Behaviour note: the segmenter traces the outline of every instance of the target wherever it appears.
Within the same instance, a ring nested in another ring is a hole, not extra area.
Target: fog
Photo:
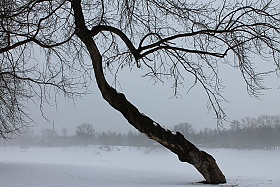
[[[168,128],[180,123],[189,122],[199,130],[206,127],[215,128],[217,123],[215,114],[207,109],[207,96],[201,85],[197,84],[190,91],[189,88],[194,84],[194,77],[184,74],[185,81],[183,86],[179,86],[179,95],[175,98],[172,86],[173,82],[168,80],[156,83],[148,77],[142,77],[147,72],[142,69],[135,68],[131,70],[127,67],[118,71],[117,78],[118,82],[114,84],[114,77],[108,72],[106,72],[106,77],[111,85],[115,87],[119,92],[123,92],[126,96],[141,112],[150,117],[161,125]],[[74,135],[76,126],[85,123],[93,124],[96,131],[113,131],[123,133],[130,131],[128,130],[136,131],[123,117],[120,113],[114,110],[102,97],[94,80],[89,89],[91,93],[75,100],[75,101],[65,99],[62,95],[52,101],[54,105],[50,106],[43,103],[43,109],[41,113],[39,106],[29,102],[25,106],[29,108],[28,112],[35,122],[30,125],[34,126],[33,130],[39,132],[43,128],[52,128],[54,123],[57,131],[63,128],[67,128],[70,134]],[[246,85],[239,70],[223,64],[219,64],[219,76],[222,81],[222,85],[225,86],[222,94],[228,102],[221,103],[230,121],[243,118],[247,116],[254,117],[262,115],[280,115],[280,79],[273,75],[265,77],[263,83],[269,89],[262,92],[259,98],[253,98],[248,94]],[[263,70],[274,69],[274,64],[255,56],[252,56],[252,60],[259,69]],[[34,57],[40,59],[44,62],[44,56],[39,55]],[[228,128],[231,124],[224,121],[224,127]],[[280,3],[280,0],[274,0],[275,4]],[[111,71],[116,71],[116,68]]]
[[[137,69],[130,71],[125,69],[118,74],[119,85],[116,86],[119,92],[123,92],[130,101],[143,113],[167,128],[179,123],[188,122],[195,126],[198,129],[206,127],[215,128],[217,121],[213,111],[208,111],[207,106],[207,96],[201,86],[197,85],[188,92],[189,87],[193,82],[192,78],[186,80],[185,86],[179,89],[179,96],[175,97],[172,88],[172,82],[167,81],[163,83],[158,83],[154,84],[153,80],[141,77],[142,70]],[[74,101],[67,101],[62,95],[57,98],[57,106],[49,106],[45,103],[43,111],[44,116],[43,118],[38,106],[30,105],[30,112],[35,121],[32,125],[37,126],[33,129],[37,131],[43,128],[51,128],[55,123],[55,129],[68,128],[70,134],[75,134],[75,126],[85,123],[93,124],[96,131],[107,131],[109,130],[124,133],[130,130],[135,131],[133,127],[126,121],[120,113],[112,108],[102,97],[94,82],[89,89],[93,92]],[[247,116],[254,117],[261,115],[280,115],[280,81],[274,76],[267,77],[263,82],[269,89],[263,91],[259,98],[250,97],[247,91],[245,83],[238,70],[223,67],[221,71],[220,77],[224,82],[225,87],[223,91],[223,95],[228,102],[221,103],[230,121],[243,118]],[[230,123],[224,122],[225,129],[229,127]],[[108,79],[112,79],[111,75],[107,75]]]
[[[24,134],[15,134],[7,141],[1,139],[0,146],[1,186],[8,187],[17,187],[38,186],[42,187],[57,186],[77,187],[90,186],[100,187],[113,186],[128,186],[141,187],[145,186],[186,187],[193,186],[197,187],[206,186],[198,183],[204,179],[192,166],[180,162],[174,154],[135,130],[118,111],[114,110],[102,97],[94,80],[89,88],[91,93],[74,100],[69,100],[61,95],[51,101],[53,106],[43,102],[42,109],[32,102],[26,103],[27,112],[34,121]],[[189,91],[194,82],[193,77],[186,75],[184,85],[179,85],[179,95],[174,96],[171,81],[155,82],[147,77],[143,77],[145,71],[136,68],[132,70],[124,68],[117,75],[118,82],[115,84],[113,76],[107,72],[106,77],[111,84],[120,92],[124,93],[130,102],[134,104],[140,111],[173,132],[179,131],[188,139],[201,149],[205,150],[215,158],[219,166],[226,175],[228,183],[220,186],[237,186],[241,187],[254,186],[264,187],[271,186],[278,186],[280,182],[279,173],[280,162],[279,158],[280,152],[280,80],[274,75],[268,76],[264,79],[264,83],[269,89],[263,91],[258,98],[251,97],[247,92],[247,88],[239,70],[220,64],[219,75],[224,86],[223,95],[227,101],[221,103],[228,117],[228,121],[224,122],[223,127],[217,127],[217,121],[214,112],[207,109],[207,95],[200,85],[196,85]],[[77,134],[77,127],[83,124],[89,125],[93,129],[91,134]],[[254,62],[260,68],[270,68],[269,62],[265,62],[255,57]],[[38,59],[45,59],[41,55]]]
[[[175,133],[177,131],[184,135],[189,141],[202,148],[220,148],[243,149],[253,149],[276,150],[280,149],[280,115],[266,116],[268,115],[262,115],[255,118],[248,117],[238,120],[234,120],[231,124],[230,128],[219,128],[221,129],[214,128],[212,129],[207,127],[203,129],[196,129],[191,123],[180,123],[170,127],[171,131]],[[63,128],[58,131],[54,128],[47,128],[41,129],[39,133],[31,130],[18,136],[12,136],[13,139],[8,141],[2,141],[2,146],[17,146],[27,150],[30,147],[55,147],[76,146],[80,146],[84,147],[96,145],[113,146],[129,146],[162,147],[156,142],[149,139],[143,134],[130,130],[126,133],[121,133],[114,131],[96,131],[93,124],[84,123],[80,125],[76,126],[75,134],[73,135],[69,133],[67,128]]]
[[[138,147],[118,146],[58,147],[31,147],[27,149],[5,146],[7,147],[0,147],[1,181],[1,186],[10,187],[30,187],[34,186],[47,187],[52,186],[63,187],[85,187],[89,186],[100,187],[112,186],[117,187],[145,187],[159,186],[172,187],[204,187],[209,185],[197,183],[204,178],[190,165],[180,162],[176,156],[165,149],[160,148]],[[227,186],[231,187],[235,186],[244,187],[252,186],[265,187],[276,186],[280,183],[279,174],[280,161],[279,160],[279,150],[270,151],[255,149],[257,150],[210,149],[206,149],[206,151],[214,156],[227,178],[228,183],[216,186]]]
[[[90,124],[81,124],[89,127],[87,131],[80,131],[74,135],[68,134],[67,130],[57,131],[53,128],[49,129],[42,129],[38,134],[32,130],[8,141],[1,141],[0,147],[1,185],[6,186],[28,187],[35,186],[45,187],[54,186],[80,187],[93,186],[97,187],[112,186],[131,186],[135,187],[156,186],[176,187],[180,186],[189,187],[202,187],[207,185],[199,183],[204,178],[190,165],[179,161],[176,155],[143,135],[132,131],[125,133],[117,133],[113,131],[95,131],[94,126]],[[276,186],[280,183],[279,174],[280,162],[279,158],[280,150],[280,116],[269,116],[263,115],[255,118],[248,117],[233,121],[230,128],[221,130],[205,128],[197,129],[189,123],[181,123],[171,127],[172,131],[179,131],[200,148],[213,156],[227,178],[227,183],[218,186],[240,187],[257,186],[261,187]]]

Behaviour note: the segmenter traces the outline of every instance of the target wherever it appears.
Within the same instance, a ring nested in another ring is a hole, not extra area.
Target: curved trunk
[[[76,34],[82,41],[86,46],[91,58],[97,83],[100,90],[104,99],[115,109],[122,113],[122,114],[128,121],[132,125],[141,132],[147,135],[151,139],[156,141],[173,152],[178,155],[179,160],[183,162],[187,162],[195,167],[204,177],[207,183],[216,184],[223,183],[227,182],[226,181],[225,177],[217,165],[215,159],[210,155],[205,152],[200,150],[193,144],[184,138],[182,134],[178,132],[174,134],[170,131],[163,128],[157,123],[148,117],[141,113],[140,113],[138,109],[127,100],[124,94],[118,92],[108,84],[105,78],[102,65],[102,58],[89,30],[86,28],[80,5],[80,0],[73,0],[72,5],[74,9],[75,14]]]
[[[139,111],[136,107],[127,100],[124,94],[118,92],[108,84],[104,76],[102,65],[102,60],[97,48],[93,41],[87,40],[86,45],[90,53],[94,69],[96,80],[103,97],[112,107],[122,113],[122,114],[128,121],[132,125],[141,132],[147,135],[147,137],[156,141],[173,152],[173,153],[177,154],[180,161],[188,163],[192,165],[201,173],[208,183],[214,184],[225,183],[226,181],[225,177],[219,168],[214,158],[210,155],[205,152],[200,150],[193,144],[184,138],[184,137],[180,132],[176,132],[176,134],[174,134],[170,131],[163,128],[157,123],[148,117],[141,113]]]

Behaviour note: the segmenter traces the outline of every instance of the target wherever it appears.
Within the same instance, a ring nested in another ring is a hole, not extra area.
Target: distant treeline
[[[215,148],[235,148],[239,149],[244,148],[255,149],[253,148],[270,149],[280,149],[280,116],[271,116],[263,115],[256,118],[252,118],[248,117],[244,118],[239,121],[235,119],[231,124],[229,129],[225,129],[221,128],[217,129],[212,129],[206,128],[197,132],[195,130],[190,124],[186,123],[182,123],[174,126],[173,131],[179,131],[187,138],[196,145],[204,147]]]
[[[31,146],[44,146],[48,147],[67,146],[78,146],[101,145],[107,145],[130,146],[153,146],[155,141],[150,140],[143,134],[137,132],[129,131],[126,133],[118,133],[110,131],[104,132],[94,132],[94,130],[90,124],[82,124],[82,126],[86,126],[88,130],[91,129],[93,130],[93,133],[89,133],[89,131],[79,132],[76,131],[76,134],[68,136],[67,134],[61,135],[51,129],[42,129],[40,135],[37,135],[32,131],[20,134],[19,136],[12,136],[14,138],[3,141],[2,145],[20,146],[23,148]],[[63,130],[66,131],[66,129]]]
[[[220,128],[216,129],[205,128],[197,132],[192,125],[188,123],[181,123],[176,125],[171,129],[174,133],[177,131],[181,132],[185,137],[199,147],[220,148],[236,148],[238,149],[245,148],[278,149],[280,146],[280,116],[271,116],[263,115],[256,118],[247,117],[240,120],[233,120],[229,129]],[[93,145],[108,145],[131,146],[157,146],[157,143],[149,139],[143,134],[130,131],[127,133],[118,133],[109,131],[107,132],[95,132],[95,130],[91,124],[83,124],[77,126],[75,135],[68,136],[66,128],[61,129],[61,136],[55,131],[51,129],[42,129],[42,130],[39,136],[30,131],[21,135],[13,140],[6,141],[4,145],[18,145],[23,147],[34,146],[75,146],[80,145],[84,146]]]

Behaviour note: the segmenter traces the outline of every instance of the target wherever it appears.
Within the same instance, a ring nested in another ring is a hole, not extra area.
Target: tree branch
[[[99,25],[92,28],[91,31],[92,36],[94,36],[103,31],[106,31],[111,32],[119,36],[126,45],[130,51],[133,55],[136,61],[138,61],[140,56],[139,52],[134,46],[129,38],[120,30],[116,28],[111,26]]]

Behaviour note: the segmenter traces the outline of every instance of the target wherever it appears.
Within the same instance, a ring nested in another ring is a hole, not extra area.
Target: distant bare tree
[[[194,77],[193,85],[200,84],[204,89],[209,101],[209,106],[214,112],[218,120],[218,126],[227,116],[220,104],[224,99],[221,91],[223,86],[219,77],[219,65],[223,63],[239,69],[247,85],[248,94],[256,97],[265,87],[262,82],[264,76],[271,73],[279,75],[280,65],[279,59],[280,29],[279,6],[270,1],[263,0],[255,1],[229,1],[223,0],[216,9],[216,2],[211,1],[202,3],[176,0],[172,1],[151,0],[147,1],[139,0],[51,0],[1,0],[0,5],[0,59],[0,78],[1,136],[5,138],[8,133],[16,132],[30,121],[23,104],[35,98],[40,98],[40,107],[42,111],[43,103],[51,101],[53,93],[57,94],[62,93],[71,98],[87,91],[88,86],[93,78],[92,73],[104,99],[115,109],[122,113],[129,123],[152,139],[158,142],[178,155],[180,161],[192,164],[204,177],[207,183],[226,183],[225,177],[217,165],[214,158],[205,152],[198,149],[179,132],[175,134],[163,128],[156,122],[142,113],[120,93],[106,81],[104,70],[112,73],[117,80],[117,72],[126,67],[131,69],[138,68],[144,70],[144,75],[162,82],[169,80],[173,81],[174,94],[177,95],[179,86],[185,82],[184,78],[188,74]],[[265,61],[270,61],[275,66],[270,70],[262,70],[256,68],[256,64],[251,57],[259,55]],[[34,58],[38,54],[44,54],[46,60]],[[90,58],[90,65],[84,60]]]
[[[173,130],[173,131],[177,132],[175,131],[178,131],[185,135],[192,134],[196,133],[193,131],[195,131],[192,125],[188,123],[180,123],[176,125],[174,125]]]
[[[95,137],[95,128],[94,130],[93,125],[84,123],[85,124],[79,125],[77,126],[76,131],[76,136],[79,137],[83,144],[87,146],[89,145],[90,142],[91,144],[93,139],[94,141]]]
[[[68,129],[66,128],[62,128],[61,130],[63,137],[66,137],[68,132]]]
[[[94,137],[95,129],[94,130],[93,125],[84,123],[85,124],[79,125],[78,124],[76,131],[76,135],[79,137]]]

